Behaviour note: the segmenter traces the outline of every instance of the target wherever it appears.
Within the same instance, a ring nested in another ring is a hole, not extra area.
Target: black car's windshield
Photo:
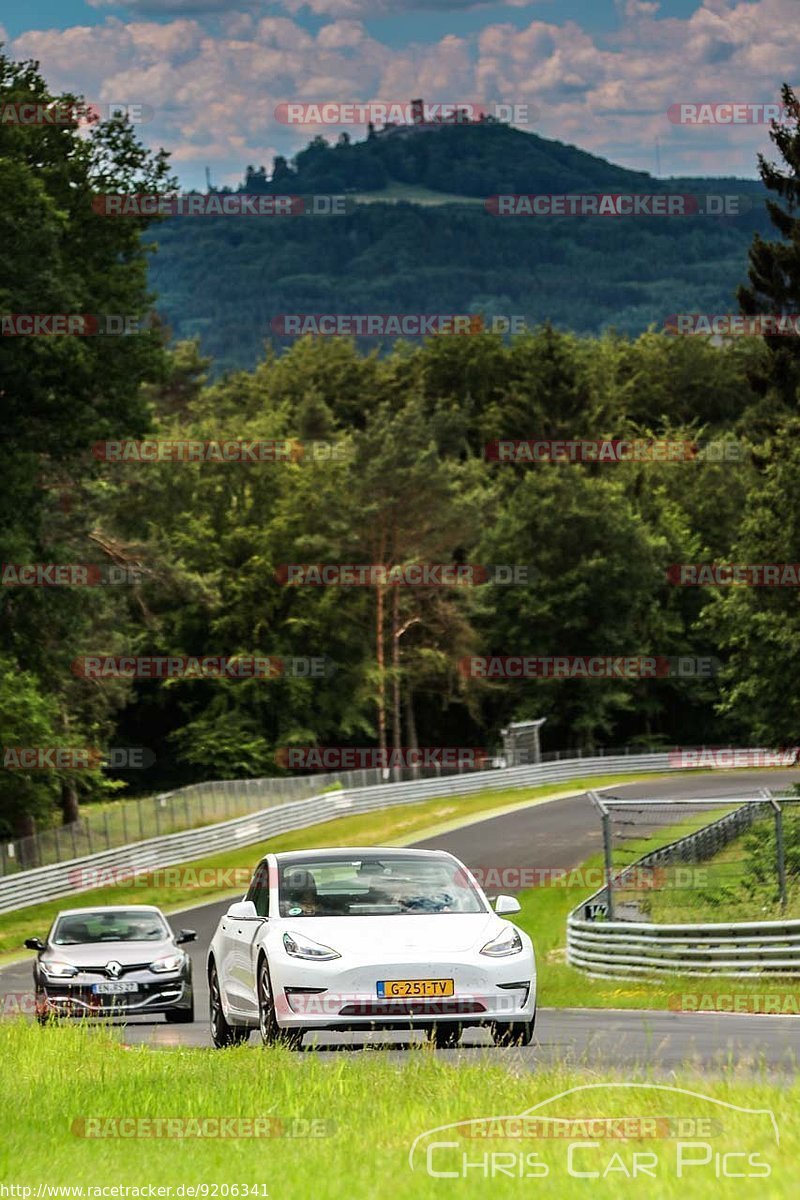
[[[423,858],[397,855],[380,857],[282,861],[279,871],[279,911],[281,916],[347,916],[476,913],[486,911],[484,902],[462,867],[448,858]]]
[[[169,929],[158,913],[144,913],[131,910],[127,911],[85,913],[63,916],[57,921],[51,941],[56,945],[72,945],[111,941],[119,942],[160,941],[170,937]]]

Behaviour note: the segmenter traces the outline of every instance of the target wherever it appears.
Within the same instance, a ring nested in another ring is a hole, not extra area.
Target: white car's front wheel
[[[462,1032],[462,1028],[460,1024],[456,1022],[441,1022],[432,1026],[428,1032],[428,1036],[438,1049],[453,1048],[457,1046],[460,1040]]]
[[[523,1021],[507,1023],[494,1022],[491,1027],[491,1031],[494,1043],[499,1046],[525,1046],[531,1043],[534,1031],[535,1017],[528,1021]]]
[[[230,1025],[225,1017],[222,1004],[219,982],[216,968],[213,961],[209,971],[209,995],[210,1025],[212,1041],[216,1048],[223,1048],[241,1043],[249,1037],[249,1029]]]
[[[294,1049],[299,1049],[302,1043],[303,1033],[301,1029],[282,1029],[278,1024],[276,1016],[270,977],[266,959],[262,958],[259,964],[257,982],[257,990],[259,1021],[259,1029],[264,1046],[282,1044]]]

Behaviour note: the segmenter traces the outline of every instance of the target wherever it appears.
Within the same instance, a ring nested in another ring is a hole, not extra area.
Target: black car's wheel
[[[507,1023],[494,1022],[491,1027],[491,1031],[494,1043],[499,1046],[527,1046],[531,1041],[533,1036],[535,1021],[535,1016],[529,1021],[523,1021]]]
[[[55,1023],[57,1018],[53,1011],[49,1009],[45,994],[37,994],[35,1001],[35,1014],[37,1023],[41,1026],[45,1026]]]
[[[190,1023],[194,1022],[195,1018],[194,999],[192,997],[190,1008],[165,1010],[165,1015],[167,1023]]]
[[[429,1029],[428,1034],[429,1039],[440,1049],[453,1048],[458,1045],[462,1032],[462,1028],[460,1024],[456,1022],[441,1022],[434,1025]]]
[[[259,1029],[264,1046],[280,1044],[296,1049],[302,1045],[303,1031],[299,1029],[282,1029],[278,1024],[276,1016],[270,977],[266,959],[262,958],[259,964],[257,982],[257,987],[259,1018]]]
[[[209,997],[211,1037],[215,1047],[222,1048],[242,1043],[249,1037],[249,1028],[232,1026],[225,1017],[222,1005],[219,983],[215,965],[212,963],[209,973]]]

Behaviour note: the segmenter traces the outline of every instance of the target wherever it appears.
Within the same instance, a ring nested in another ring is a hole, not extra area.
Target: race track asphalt
[[[498,1059],[512,1058],[531,1070],[543,1065],[573,1065],[594,1069],[650,1069],[662,1075],[682,1065],[712,1071],[733,1063],[743,1070],[793,1076],[800,1043],[800,1017],[589,1009],[540,1009],[533,1043],[529,1047],[497,1050],[485,1030],[465,1030],[460,1048],[438,1052],[467,1062],[488,1053]],[[565,869],[577,866],[602,846],[599,818],[587,794],[543,803],[479,821],[414,843],[423,848],[449,850],[473,869]],[[195,928],[199,938],[187,948],[193,959],[197,1020],[190,1026],[168,1026],[162,1017],[132,1018],[119,1027],[125,1043],[168,1047],[178,1045],[210,1047],[205,961],[207,948],[219,919],[231,902],[229,898],[169,916],[173,928]],[[632,799],[755,795],[760,787],[778,788],[800,781],[800,772],[790,771],[743,771],[663,778],[605,789],[606,794]],[[386,1049],[400,1056],[424,1039],[422,1034],[390,1033],[320,1033],[305,1039],[303,1053],[331,1055]],[[31,991],[31,960],[12,964],[0,970],[0,998]],[[665,824],[675,821],[675,810],[659,810]],[[45,932],[32,928],[31,935]]]

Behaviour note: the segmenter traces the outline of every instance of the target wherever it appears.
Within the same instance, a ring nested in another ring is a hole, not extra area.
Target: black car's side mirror
[[[46,947],[44,943],[37,937],[27,938],[24,944],[26,948],[38,951],[44,951]]]
[[[196,931],[184,929],[180,931],[175,940],[178,945],[190,942],[195,941],[197,937]]]

